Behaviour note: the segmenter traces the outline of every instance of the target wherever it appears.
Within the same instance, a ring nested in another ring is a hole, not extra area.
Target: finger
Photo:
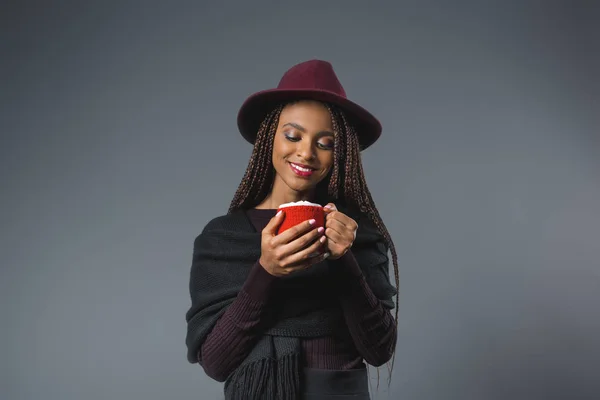
[[[323,261],[328,258],[331,254],[330,252],[326,252],[324,253],[320,253],[312,257],[306,262],[305,263],[298,267],[297,266],[298,270],[304,270],[309,268],[314,265]]]
[[[325,230],[323,227],[319,227],[303,235],[289,243],[282,246],[282,257],[287,257],[294,254],[299,252],[314,244],[318,244],[319,237],[323,237]]]
[[[289,255],[285,262],[290,266],[296,266],[300,264],[304,264],[313,258],[322,255],[323,251],[323,245],[326,239],[323,235],[322,237],[315,241],[309,246],[304,249]]]
[[[329,219],[326,223],[326,227],[332,229],[336,231],[340,234],[342,234],[347,231],[349,231],[349,228],[344,224],[338,220],[334,219]]]
[[[320,262],[322,257],[324,254],[322,250],[324,244],[326,240],[325,236],[321,238],[311,245],[305,249],[294,254],[290,255],[286,261],[290,267],[294,267],[299,265],[303,265],[307,263],[311,264],[315,262]]]
[[[335,244],[340,244],[344,243],[344,236],[339,232],[338,231],[331,228],[327,228],[325,232],[325,234],[328,240],[329,240]]]
[[[316,222],[313,218],[312,220],[305,221],[295,226],[288,229],[275,237],[274,242],[275,245],[286,244],[306,233],[313,229]]]
[[[344,225],[349,229],[356,229],[358,225],[357,224],[354,220],[343,213],[338,211],[334,211],[327,215],[327,220],[334,220],[338,221]]]
[[[323,209],[326,213],[330,213],[334,211],[337,211],[337,208],[334,203],[328,203],[327,205],[323,207]]]
[[[281,210],[269,221],[269,222],[265,227],[262,232],[271,235],[275,236],[277,233],[277,231],[284,219],[283,216],[285,211]]]

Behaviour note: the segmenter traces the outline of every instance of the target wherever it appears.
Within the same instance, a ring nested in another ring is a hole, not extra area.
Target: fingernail
[[[316,222],[316,220],[314,219],[310,219],[309,222],[310,225],[314,225]]]
[[[319,227],[318,229],[318,233],[323,233],[325,231],[324,227]]]
[[[324,205],[324,209],[329,209],[332,207],[330,205],[326,205],[325,207]]]
[[[323,243],[325,243],[326,239],[326,237],[324,236],[320,238],[320,242]]]
[[[281,209],[276,215],[277,216],[281,215],[282,211]]]

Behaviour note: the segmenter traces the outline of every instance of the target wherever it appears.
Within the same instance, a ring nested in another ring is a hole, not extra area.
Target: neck
[[[275,179],[271,192],[266,197],[259,205],[254,208],[259,209],[277,209],[281,204],[300,201],[314,201],[314,189],[310,191],[304,192],[295,191],[289,187],[283,182],[276,178]]]

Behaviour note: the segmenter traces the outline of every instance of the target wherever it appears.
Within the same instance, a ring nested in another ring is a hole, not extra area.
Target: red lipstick
[[[303,166],[304,165],[289,162],[289,164],[292,171],[298,176],[306,178],[312,176],[315,170],[311,168]]]

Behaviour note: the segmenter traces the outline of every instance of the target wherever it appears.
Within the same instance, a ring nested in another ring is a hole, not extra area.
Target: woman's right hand
[[[323,228],[314,228],[314,220],[305,221],[285,231],[278,235],[277,232],[279,227],[283,221],[283,210],[274,216],[262,231],[261,250],[260,263],[264,269],[272,275],[279,277],[288,275],[294,272],[305,269],[313,265],[326,259],[330,254],[324,252],[325,247],[323,246],[326,240]]]

